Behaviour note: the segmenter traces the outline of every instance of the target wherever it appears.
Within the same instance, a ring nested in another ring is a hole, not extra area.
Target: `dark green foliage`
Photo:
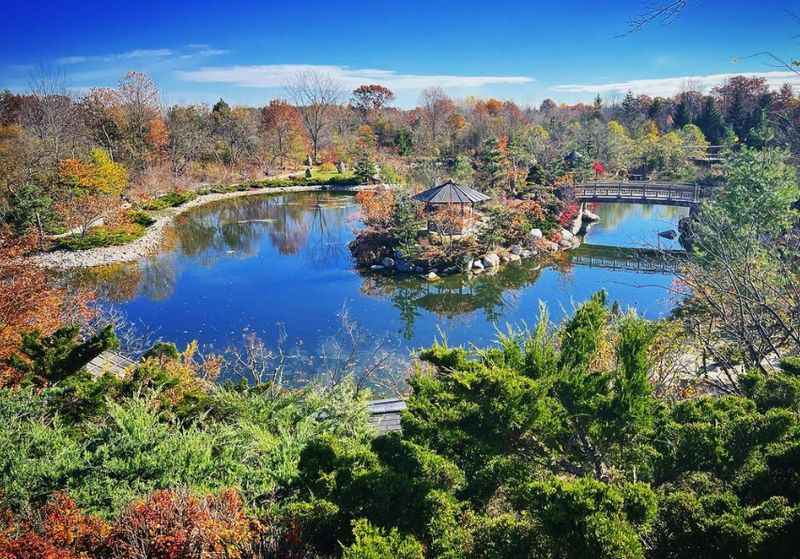
[[[110,325],[106,327],[93,336],[84,341],[79,340],[79,329],[73,326],[61,328],[49,336],[43,337],[36,331],[23,334],[22,343],[19,352],[11,357],[10,365],[24,375],[28,382],[41,385],[54,384],[71,376],[79,371],[90,361],[105,350],[116,348],[118,341]]]
[[[54,223],[55,217],[52,200],[47,194],[44,188],[37,184],[31,183],[25,183],[15,190],[8,196],[9,206],[2,215],[2,221],[12,227],[16,234],[20,235],[34,229],[41,233],[47,231]]]
[[[129,217],[130,221],[143,227],[148,227],[152,225],[156,222],[156,219],[152,217],[149,213],[141,210],[135,210],[130,212]]]
[[[334,437],[324,437],[308,445],[301,456],[298,484],[302,491],[312,498],[311,503],[329,503],[312,507],[317,510],[321,506],[336,519],[332,522],[337,531],[320,533],[317,548],[326,553],[333,553],[336,542],[350,542],[350,522],[364,517],[377,527],[387,528],[396,527],[402,532],[412,532],[430,541],[434,535],[430,526],[435,522],[448,524],[443,517],[456,515],[458,507],[441,505],[453,501],[453,492],[463,485],[463,475],[457,467],[444,458],[421,446],[392,435],[378,438],[370,443],[340,440]]]
[[[176,345],[172,343],[162,342],[157,342],[143,354],[143,359],[154,358],[160,361],[171,359],[177,359],[179,356],[179,352]]]
[[[494,137],[490,137],[484,143],[478,161],[478,178],[480,186],[491,189],[494,189],[502,184],[506,176],[506,164],[505,157],[500,148],[498,139]]]
[[[393,213],[390,224],[391,235],[397,243],[398,249],[403,257],[408,258],[413,258],[418,253],[419,249],[417,238],[421,224],[416,212],[416,208],[414,202],[407,196],[401,195],[396,200]]]
[[[709,96],[705,98],[703,106],[696,122],[697,125],[702,131],[707,140],[713,145],[718,145],[722,144],[726,134],[725,122],[714,98]]]

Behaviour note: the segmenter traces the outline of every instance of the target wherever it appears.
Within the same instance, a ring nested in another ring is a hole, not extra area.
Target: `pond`
[[[498,328],[505,330],[508,324],[535,323],[540,300],[548,305],[555,320],[602,288],[623,308],[636,307],[643,316],[657,319],[672,309],[668,288],[673,278],[662,270],[619,269],[608,258],[609,246],[678,248],[676,242],[658,238],[657,232],[674,228],[687,210],[675,207],[610,204],[593,207],[601,220],[588,231],[585,246],[548,264],[529,262],[508,265],[495,275],[453,276],[432,284],[415,277],[395,278],[355,271],[347,247],[358,224],[358,206],[352,196],[327,193],[306,193],[272,196],[250,196],[213,203],[180,215],[170,236],[167,248],[159,255],[134,264],[102,268],[90,272],[103,297],[116,303],[132,322],[143,325],[159,337],[182,345],[194,340],[217,351],[242,342],[243,335],[254,334],[272,344],[284,330],[289,340],[313,348],[340,330],[343,309],[356,324],[374,336],[389,337],[398,351],[427,346],[445,336],[449,344],[488,344],[496,338]],[[603,258],[586,258],[586,254],[597,256],[596,245]]]

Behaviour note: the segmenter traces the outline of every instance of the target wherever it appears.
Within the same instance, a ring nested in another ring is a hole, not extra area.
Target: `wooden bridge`
[[[572,263],[583,266],[620,271],[631,271],[641,273],[676,273],[680,263],[686,256],[685,251],[675,250],[665,250],[638,248],[628,248],[600,245],[582,245],[577,249],[570,252]]]
[[[648,204],[657,204],[688,207],[693,208],[704,199],[710,196],[711,188],[700,186],[701,185],[654,181],[606,181],[600,180],[575,185],[575,195],[579,201],[600,203],[605,202],[639,203]]]

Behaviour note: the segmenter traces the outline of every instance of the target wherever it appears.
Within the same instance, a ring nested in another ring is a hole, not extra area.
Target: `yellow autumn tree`
[[[87,159],[70,158],[61,161],[59,165],[59,177],[64,188],[59,206],[62,216],[69,225],[79,228],[83,236],[90,226],[102,219],[106,220],[119,209],[121,196],[128,185],[128,173],[124,166],[113,161],[107,151],[96,147],[90,151]]]

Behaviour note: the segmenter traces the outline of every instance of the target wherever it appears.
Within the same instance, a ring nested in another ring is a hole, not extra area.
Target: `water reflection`
[[[431,284],[416,277],[392,277],[355,272],[347,247],[358,224],[356,203],[351,196],[326,193],[275,196],[250,196],[210,204],[182,215],[171,232],[161,255],[130,265],[116,265],[77,273],[73,280],[94,284],[103,298],[119,304],[132,321],[145,323],[165,338],[183,344],[193,339],[220,348],[241,342],[243,333],[257,333],[269,344],[280,322],[291,337],[313,347],[336,332],[343,303],[349,307],[353,320],[377,336],[392,335],[408,348],[425,346],[442,333],[453,343],[490,343],[505,323],[534,322],[540,299],[549,305],[557,317],[559,309],[569,310],[573,301],[582,301],[599,289],[608,289],[610,297],[624,306],[635,305],[647,316],[656,317],[669,312],[670,304],[663,299],[672,277],[661,270],[650,270],[646,278],[641,271],[594,268],[578,252],[545,262],[526,262],[505,266],[499,273],[467,277],[459,274]],[[588,233],[589,244],[616,246],[654,246],[657,232],[675,226],[684,209],[611,204],[595,207],[602,220]]]

